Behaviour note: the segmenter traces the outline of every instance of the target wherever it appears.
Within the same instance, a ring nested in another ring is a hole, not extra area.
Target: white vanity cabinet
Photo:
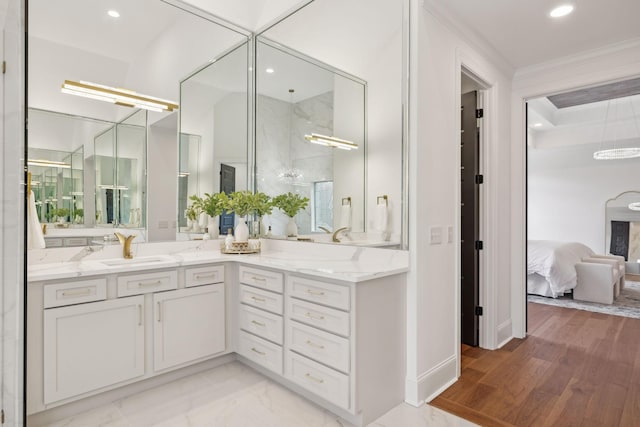
[[[280,375],[283,375],[283,306],[284,274],[279,272],[240,265],[239,270],[239,294],[238,315],[239,331],[237,352],[248,359]]]
[[[138,377],[144,375],[144,296],[131,297],[48,309],[44,310],[44,403],[47,404]]]
[[[158,371],[217,354],[225,350],[225,296],[224,283],[220,283],[166,292],[161,292],[153,294],[154,320],[153,326],[154,340],[154,370]]]

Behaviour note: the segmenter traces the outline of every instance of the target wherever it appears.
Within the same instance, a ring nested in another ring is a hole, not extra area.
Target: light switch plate
[[[442,238],[443,238],[442,234],[443,230],[441,226],[434,226],[430,227],[430,233],[429,240],[431,245],[437,245],[442,244]]]

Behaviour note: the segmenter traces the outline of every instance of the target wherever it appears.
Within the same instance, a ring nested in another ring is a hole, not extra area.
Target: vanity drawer
[[[296,322],[289,322],[287,333],[287,340],[290,349],[305,356],[346,373],[349,373],[350,361],[349,340]]]
[[[86,246],[88,243],[88,239],[85,237],[74,237],[70,238],[65,238],[64,241],[64,246],[67,247],[82,246]]]
[[[349,336],[350,326],[349,317],[349,313],[322,306],[304,301],[288,298],[287,306],[288,308],[288,314],[291,319],[347,337]]]
[[[282,347],[240,330],[238,348],[238,353],[250,360],[282,376],[283,370],[283,352]]]
[[[282,293],[284,288],[283,283],[283,274],[277,272],[241,266],[239,268],[239,282],[275,292]]]
[[[292,352],[288,352],[288,362],[290,379],[294,382],[326,400],[346,409],[349,409],[349,377],[346,375],[312,361],[304,357]]]
[[[48,248],[59,247],[63,247],[63,239],[61,238],[45,238],[45,247]]]
[[[283,345],[283,317],[242,304],[240,305],[239,320],[240,328],[280,345]]]
[[[186,275],[185,282],[185,287],[190,287],[224,282],[224,265],[218,265],[214,266],[211,266],[186,269],[185,274]]]
[[[293,276],[289,276],[287,283],[288,291],[291,296],[313,302],[349,311],[350,307],[350,291],[349,287],[303,278]]]
[[[267,310],[274,313],[282,315],[283,313],[283,295],[266,291],[246,285],[240,285],[240,302],[256,307]]]
[[[177,289],[177,271],[161,271],[155,272],[131,275],[122,275],[117,278],[117,296],[119,297],[150,293],[161,291]]]
[[[50,308],[89,302],[101,301],[106,299],[107,280],[104,278],[67,283],[52,284],[44,286],[44,308]]]

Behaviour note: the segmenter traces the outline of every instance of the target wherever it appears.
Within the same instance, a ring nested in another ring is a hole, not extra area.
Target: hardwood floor
[[[466,346],[462,347],[462,375],[458,381],[429,404],[484,426],[596,426],[603,427],[623,426],[640,427],[640,320],[539,304],[529,303],[529,333],[526,339],[515,339],[499,350],[492,351]]]

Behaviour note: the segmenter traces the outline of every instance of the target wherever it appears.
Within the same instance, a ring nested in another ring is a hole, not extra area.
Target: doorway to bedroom
[[[640,318],[640,283],[639,279],[640,253],[640,77],[527,100],[527,286],[528,302],[560,306]]]

